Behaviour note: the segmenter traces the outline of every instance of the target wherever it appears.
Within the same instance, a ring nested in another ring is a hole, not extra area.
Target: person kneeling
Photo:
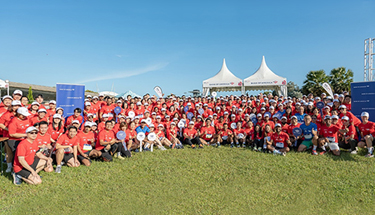
[[[101,157],[102,153],[99,151],[93,148],[95,145],[95,139],[94,134],[91,130],[91,127],[92,123],[88,121],[84,124],[84,131],[78,134],[79,140],[78,147],[77,147],[79,154],[77,157],[78,159],[81,163],[82,164],[86,166],[90,166],[91,164],[91,159],[89,158],[96,158]]]
[[[27,138],[20,142],[17,148],[15,155],[14,166],[14,170],[13,177],[15,185],[20,185],[23,179],[26,183],[36,185],[43,182],[38,174],[42,169],[48,170],[46,169],[51,169],[52,165],[52,159],[45,156],[40,151],[38,146],[35,140],[37,136],[38,131],[36,127],[31,126],[26,129]]]

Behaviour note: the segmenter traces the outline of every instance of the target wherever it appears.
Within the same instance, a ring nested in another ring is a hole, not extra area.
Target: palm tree
[[[330,73],[330,77],[329,77],[332,90],[337,93],[341,93],[344,91],[350,91],[350,87],[352,82],[353,82],[353,74],[352,70],[348,69],[347,71],[345,67],[341,67],[333,69],[332,69]]]
[[[329,81],[329,77],[326,75],[324,70],[319,70],[317,71],[310,71],[306,76],[306,80],[302,83],[304,84],[301,90],[304,95],[311,93],[316,96],[320,96],[322,94],[321,93],[325,92],[321,85],[325,82],[327,82]]]

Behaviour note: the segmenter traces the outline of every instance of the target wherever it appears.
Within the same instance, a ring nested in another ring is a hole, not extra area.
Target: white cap
[[[150,127],[155,127],[154,124],[150,124],[149,127],[152,128]]]
[[[136,105],[142,105],[142,103],[141,102],[137,102]]]
[[[32,126],[31,126],[26,129],[26,133],[28,133],[34,131],[38,131],[38,129],[36,127]]]
[[[340,104],[339,109],[344,108],[342,109],[346,109],[346,106],[345,105],[341,105]]]
[[[156,115],[156,112],[152,112],[151,116],[152,115]]]
[[[161,111],[166,111],[166,109],[165,108],[161,108]]]
[[[274,126],[277,127],[281,127],[281,124],[278,123]]]
[[[31,115],[28,111],[26,107],[21,107],[17,109],[17,113],[21,114],[22,115],[27,117]]]
[[[330,109],[330,107],[329,106],[325,106],[324,109]]]
[[[188,106],[191,106],[191,103],[187,103]]]
[[[326,119],[330,119],[332,118],[328,115],[327,115],[323,118]]]
[[[158,127],[165,127],[161,124],[159,124]]]
[[[274,106],[270,106],[269,109],[274,109]]]
[[[2,97],[2,100],[6,99],[10,99],[13,100],[13,98],[11,96],[7,95],[6,95]]]
[[[279,117],[275,114],[271,117],[273,118],[277,118]]]
[[[235,114],[231,114],[231,117],[236,117],[236,115]]]
[[[173,118],[173,121],[178,121],[178,119],[177,118]]]
[[[283,106],[283,104],[281,103],[279,103],[278,106]]]
[[[17,105],[22,106],[21,102],[18,100],[13,100],[11,104],[12,106],[16,106]]]
[[[98,96],[93,96],[93,99],[98,99]]]
[[[37,106],[41,105],[37,102],[35,101],[30,104],[32,105],[39,105]]]
[[[58,107],[57,109],[56,107],[56,111],[61,109],[61,110],[65,111],[64,110],[62,107]]]
[[[144,106],[150,105],[147,103],[148,102],[144,103]]]
[[[344,96],[345,95],[341,94],[340,93],[339,98],[344,98]]]
[[[340,118],[336,115],[332,115],[332,117],[330,118],[334,119],[338,119]]]
[[[92,113],[88,113],[87,116],[87,117],[94,116]],[[122,116],[121,114],[120,116]]]
[[[260,110],[266,110],[263,106]]]
[[[171,125],[176,125],[176,123],[175,122],[171,122]]]
[[[56,104],[56,101],[54,100],[50,100],[49,104]]]
[[[339,100],[338,99],[334,99],[333,102],[339,102]]]
[[[369,113],[367,112],[362,112],[361,115],[361,117],[365,117],[363,116],[368,117],[369,117]]]
[[[47,113],[46,109],[42,108],[38,110],[38,113],[43,112]]]
[[[108,114],[104,114],[103,113],[102,118],[108,118],[110,116]]]
[[[85,102],[85,106],[91,106],[91,103],[89,102]]]
[[[308,105],[313,106],[314,106],[314,103],[312,102],[308,102]]]
[[[53,116],[54,120],[56,118],[61,119],[61,115],[59,114],[54,114]]]
[[[72,123],[73,125],[75,123],[79,124],[81,123],[77,120],[73,120]]]
[[[258,113],[260,114],[257,114],[257,117],[262,117],[262,114]]]
[[[208,108],[208,104],[204,104],[203,106],[207,106]]]
[[[122,103],[122,101],[121,100],[117,100],[116,104],[117,103]]]
[[[194,125],[194,123],[195,122],[191,121],[190,120],[189,125]]]
[[[286,118],[288,117],[284,116],[280,119],[288,119]]]
[[[291,119],[295,118],[296,119],[298,118],[296,116],[292,116]]]
[[[91,126],[97,126],[97,123],[95,122],[91,122]]]
[[[349,121],[349,117],[347,116],[343,116],[342,119],[343,120]]]
[[[87,98],[92,98],[92,96],[91,95],[87,95]]]
[[[87,126],[90,127],[92,126],[92,123],[89,121],[86,121],[84,125],[85,128]]]
[[[13,92],[13,96],[14,95],[18,94],[22,96],[23,94],[21,90],[16,90]]]
[[[144,118],[143,120],[142,118],[141,123],[147,123],[147,122]]]
[[[221,109],[219,108],[221,107],[216,107],[217,110]]]
[[[198,102],[196,105],[195,103],[195,107],[199,107],[199,106]]]
[[[270,114],[269,113],[265,113],[264,116],[265,117],[270,117]]]
[[[161,119],[161,116],[157,115],[159,116],[156,116],[156,119]]]

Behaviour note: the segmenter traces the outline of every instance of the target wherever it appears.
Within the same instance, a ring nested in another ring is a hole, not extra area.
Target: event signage
[[[351,95],[352,99],[351,106],[351,111],[356,117],[361,118],[360,116],[362,112],[368,112],[370,116],[370,120],[374,121],[375,113],[375,81],[370,81],[372,82],[355,82],[351,83]]]
[[[69,116],[74,114],[74,110],[75,108],[79,108],[84,109],[85,89],[85,85],[69,84],[56,84],[56,100],[57,106],[55,107],[60,107],[64,109],[64,117]]]

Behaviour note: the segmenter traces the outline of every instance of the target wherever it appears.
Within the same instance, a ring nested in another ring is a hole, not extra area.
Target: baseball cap
[[[108,118],[110,116],[108,114],[104,114],[103,113],[102,118]]]
[[[194,125],[194,123],[195,122],[191,121],[190,120],[189,125]]]
[[[147,120],[143,119],[142,118],[141,123],[146,123],[146,121]]]
[[[332,118],[328,115],[327,115],[323,118],[326,119],[330,119]]]
[[[165,127],[161,124],[159,124],[158,127]]]
[[[22,115],[27,117],[31,115],[28,111],[26,107],[21,107],[17,109],[17,113],[21,114]]]
[[[38,110],[38,113],[43,112],[47,113],[46,109],[42,108]]]
[[[278,123],[274,126],[277,127],[281,127],[281,124]]]
[[[7,95],[6,95],[2,97],[2,100],[6,99],[10,99],[13,100],[13,98],[11,96]]]
[[[343,120],[349,121],[349,117],[347,116],[343,116],[342,119]]]
[[[32,105],[39,105],[37,106],[41,105],[37,102],[35,101],[30,104]]]
[[[91,103],[89,102],[85,102],[85,106],[91,106]]]
[[[81,123],[77,120],[73,120],[72,123],[73,124],[78,123],[76,124],[80,124]]]
[[[56,104],[56,101],[54,100],[50,100],[49,104]]]
[[[13,100],[11,104],[12,106],[16,106],[17,105],[22,106],[21,102],[18,100]]]
[[[57,118],[61,119],[61,115],[59,114],[54,114],[53,117],[54,119]]]
[[[331,118],[334,119],[338,119],[340,118],[336,115],[332,115]]]
[[[341,105],[340,104],[339,109],[344,108],[342,109],[346,109],[346,106],[345,105]]]
[[[15,90],[13,93],[13,95],[16,95],[17,94],[22,96],[23,94],[21,90]]]
[[[32,126],[31,126],[26,129],[26,133],[29,133],[33,131],[38,131],[38,129],[36,127]]]
[[[295,118],[296,119],[298,118],[296,116],[292,116],[291,119]]]
[[[86,121],[84,125],[84,127],[91,127],[92,125],[93,124],[89,121]]]
[[[258,113],[260,114],[257,114],[257,117],[262,117],[262,114]]]
[[[362,112],[361,115],[361,117],[369,117],[369,113],[367,112]]]
[[[286,119],[288,118],[284,116],[280,119]]]

